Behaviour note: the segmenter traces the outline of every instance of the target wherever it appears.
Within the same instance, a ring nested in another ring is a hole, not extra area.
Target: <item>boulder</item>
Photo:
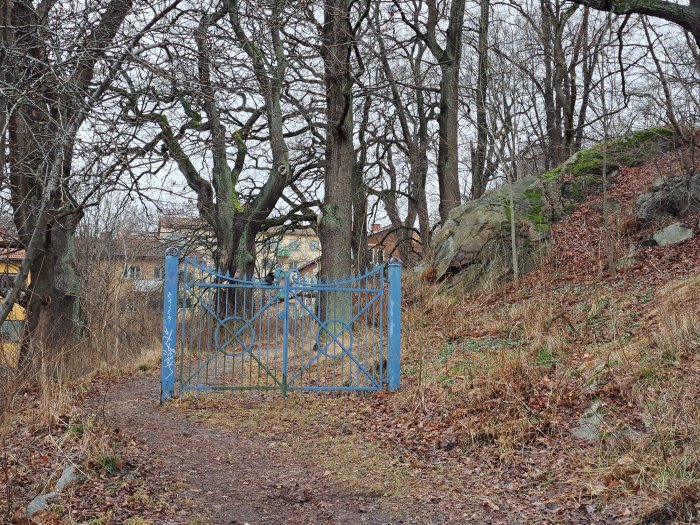
[[[536,177],[527,177],[488,193],[481,198],[454,209],[443,226],[437,233],[434,240],[436,249],[434,259],[438,280],[456,274],[472,266],[470,273],[478,280],[482,274],[500,272],[499,266],[508,259],[510,251],[510,211],[511,191],[515,214],[518,246],[531,253],[535,246],[549,239],[550,226],[554,219],[563,215],[558,185]]]
[[[453,210],[434,238],[434,253],[431,262],[439,281],[456,275],[465,290],[500,280],[511,275],[511,213],[514,213],[517,246],[521,273],[536,267],[549,242],[552,223],[559,221],[574,210],[575,206],[588,197],[603,192],[603,173],[611,184],[621,165],[637,165],[644,161],[650,153],[659,154],[674,148],[675,142],[672,131],[663,128],[637,132],[608,143],[579,152],[555,169],[540,175],[523,178],[510,185],[506,184]],[[619,209],[619,204],[610,201],[606,210],[615,214]],[[514,210],[510,210],[511,192]]]
[[[652,191],[641,195],[636,202],[636,212],[637,218],[644,222],[662,221],[674,218],[681,218],[686,215],[700,212],[700,172],[691,177],[680,176],[658,179],[653,183]]]
[[[694,234],[692,229],[685,226],[679,222],[677,222],[666,227],[654,233],[653,238],[657,245],[662,246],[666,246],[678,244],[693,238]]]

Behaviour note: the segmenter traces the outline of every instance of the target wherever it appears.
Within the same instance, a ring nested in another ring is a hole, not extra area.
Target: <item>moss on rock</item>
[[[521,269],[526,271],[536,265],[536,254],[544,253],[551,234],[552,224],[571,214],[577,204],[602,191],[603,172],[607,171],[611,180],[620,166],[635,166],[676,146],[673,132],[665,128],[656,128],[628,134],[623,137],[581,151],[559,166],[538,176],[527,177],[496,189],[451,211],[449,218],[434,239],[436,249],[433,263],[438,279],[459,273],[475,286],[510,275],[511,214],[515,212],[515,221],[517,230],[516,241],[520,256]]]

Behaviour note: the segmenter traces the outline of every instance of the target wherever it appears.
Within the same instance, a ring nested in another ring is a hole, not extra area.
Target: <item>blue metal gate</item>
[[[235,278],[216,271],[194,257],[180,258],[178,250],[170,248],[166,253],[164,295],[161,401],[188,391],[279,391],[284,397],[290,392],[361,392],[381,390],[385,385],[392,391],[398,389],[400,380],[401,266],[399,261],[376,267],[356,277],[329,282],[301,277],[297,271],[277,272],[274,279]]]

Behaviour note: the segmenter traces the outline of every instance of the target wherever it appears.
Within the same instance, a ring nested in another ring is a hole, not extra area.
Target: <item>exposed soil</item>
[[[145,446],[152,462],[157,465],[152,482],[166,485],[167,499],[175,503],[187,502],[187,506],[177,510],[177,516],[171,516],[159,523],[263,524],[268,523],[303,524],[388,524],[408,523],[382,508],[380,498],[376,495],[355,490],[351,491],[330,481],[314,464],[295,460],[294,455],[280,449],[275,434],[254,436],[232,432],[194,421],[178,410],[158,406],[159,384],[156,377],[142,376],[111,385],[106,384],[87,401],[98,417],[103,414],[109,424],[134,437]]]

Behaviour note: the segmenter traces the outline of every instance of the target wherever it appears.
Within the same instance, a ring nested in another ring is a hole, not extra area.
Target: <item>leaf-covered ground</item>
[[[504,463],[491,453],[465,452],[440,428],[420,435],[420,442],[411,442],[411,414],[392,413],[388,398],[319,400],[307,399],[184,400],[160,408],[157,403],[158,377],[145,375],[115,383],[95,383],[86,401],[84,417],[100,426],[112,452],[97,456],[82,472],[84,478],[62,496],[52,500],[49,510],[38,517],[36,523],[213,523],[366,524],[495,523],[600,523],[629,511],[613,506],[600,513],[584,488],[566,477],[571,453],[539,442]],[[31,430],[24,434],[35,453],[25,458],[36,476],[56,479],[49,464],[63,459],[55,454],[55,443],[73,443],[73,436],[81,433],[74,423],[58,423],[48,435],[36,428],[41,443],[31,443]],[[27,498],[39,488],[23,490],[15,484],[16,503],[28,503]],[[67,453],[79,445],[79,438],[74,445],[60,449]]]
[[[633,220],[635,199],[658,177],[687,173],[688,163],[682,152],[673,152],[635,168],[622,168],[607,196],[619,205],[606,228],[600,196],[589,200],[553,228],[554,244],[543,264],[519,283],[468,295],[427,283],[415,275],[407,277],[404,310],[402,388],[399,393],[340,399],[239,397],[232,399],[183,399],[158,406],[158,377],[144,373],[116,381],[95,381],[61,404],[59,392],[20,391],[4,441],[0,477],[6,522],[23,523],[22,511],[34,496],[51,490],[66,463],[76,463],[82,479],[55,500],[34,523],[214,524],[249,523],[348,524],[695,523],[700,512],[700,227],[697,216],[683,219],[695,232],[695,238],[673,247],[644,246],[639,243],[666,224],[640,225]],[[591,405],[601,417],[594,439],[575,437],[572,432]],[[626,254],[631,243],[637,247],[635,264],[612,275],[606,268],[609,248],[616,259]]]

